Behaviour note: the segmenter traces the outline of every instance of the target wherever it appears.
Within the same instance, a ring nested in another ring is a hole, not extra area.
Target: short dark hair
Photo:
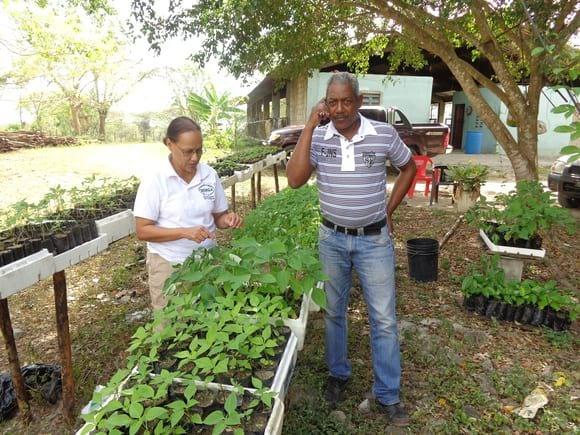
[[[167,129],[166,134],[163,140],[163,144],[167,145],[167,140],[170,139],[174,142],[176,142],[180,134],[187,132],[192,132],[199,131],[201,134],[201,129],[198,123],[190,118],[185,116],[181,116],[176,118],[171,121]]]
[[[348,72],[334,72],[330,77],[327,83],[327,93],[330,86],[335,83],[344,84],[349,84],[354,93],[358,98],[361,94],[360,93],[358,80],[355,75]]]

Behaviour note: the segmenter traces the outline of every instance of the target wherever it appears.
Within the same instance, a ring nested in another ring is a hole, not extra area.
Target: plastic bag
[[[52,404],[57,403],[61,396],[62,388],[61,367],[57,365],[39,364],[33,364],[22,367],[21,371],[27,391],[39,393],[45,400]],[[0,422],[7,420],[12,417],[17,408],[16,394],[10,374],[0,374]]]

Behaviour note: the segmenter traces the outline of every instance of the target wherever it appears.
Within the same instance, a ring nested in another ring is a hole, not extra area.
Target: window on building
[[[438,115],[439,105],[441,103],[432,103],[430,107],[430,117],[429,122],[432,123],[436,123],[438,119]]]
[[[362,104],[366,106],[380,106],[381,104],[381,96],[380,92],[362,92],[363,100]]]

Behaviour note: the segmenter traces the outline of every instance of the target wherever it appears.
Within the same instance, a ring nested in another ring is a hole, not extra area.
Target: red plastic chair
[[[433,162],[428,156],[414,155],[412,157],[415,163],[417,169],[415,177],[407,193],[408,198],[413,198],[417,181],[418,182],[422,182],[425,184],[425,188],[424,195],[428,197],[430,190],[430,186],[432,179],[432,174],[427,175],[427,171],[428,165],[433,165]]]

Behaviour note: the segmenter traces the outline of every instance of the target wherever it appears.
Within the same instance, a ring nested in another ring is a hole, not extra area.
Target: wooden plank
[[[0,326],[8,354],[8,358],[11,371],[13,385],[15,389],[18,406],[22,419],[26,422],[30,422],[32,416],[31,413],[26,390],[21,370],[11,322],[7,298],[0,298]]]
[[[67,295],[66,278],[64,270],[53,274],[53,282],[55,298],[56,320],[57,331],[59,348],[61,356],[63,393],[62,398],[63,415],[66,422],[71,426],[75,423],[74,406],[74,382],[72,360],[72,354],[67,302]]]

